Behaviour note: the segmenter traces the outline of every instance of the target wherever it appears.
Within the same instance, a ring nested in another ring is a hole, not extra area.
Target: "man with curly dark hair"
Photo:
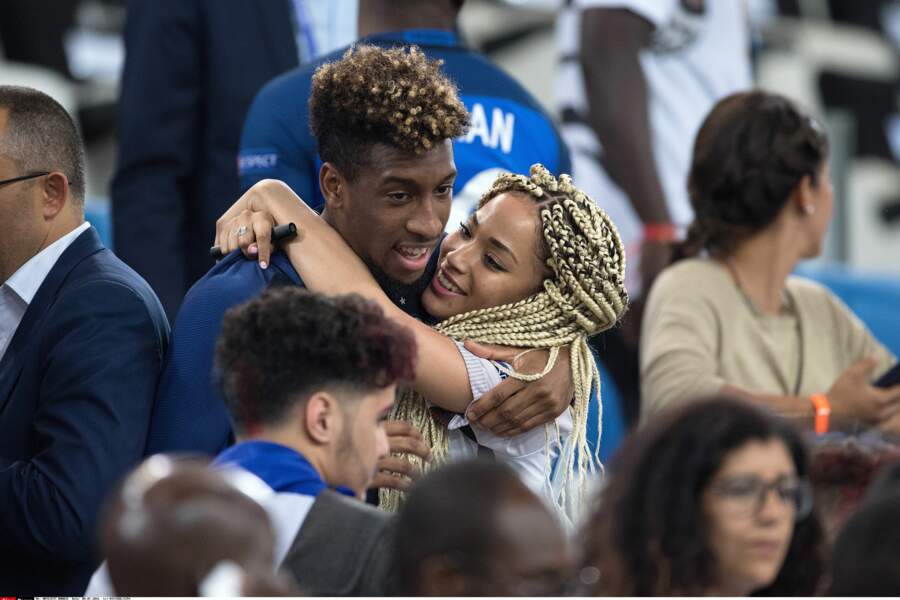
[[[377,304],[354,295],[327,297],[294,286],[265,290],[259,297],[226,311],[215,354],[215,381],[223,393],[238,442],[218,455],[212,465],[237,470],[252,481],[256,496],[269,514],[275,539],[272,561],[295,579],[304,593],[320,596],[384,595],[387,589],[393,526],[388,514],[358,501],[375,473],[377,460],[389,452],[383,421],[393,405],[397,384],[413,379],[417,344],[411,330],[387,318]],[[147,572],[147,567],[128,565],[110,555],[108,566],[97,573],[88,591],[97,595],[111,595],[107,573]],[[146,589],[164,589],[159,582]]]
[[[469,117],[452,84],[441,72],[440,65],[417,52],[375,52],[361,48],[323,70],[313,91],[325,161],[320,172],[321,186],[329,198],[323,214],[367,263],[393,301],[415,316],[422,317],[419,299],[435,269],[436,248],[449,214],[455,168],[450,139],[464,133]],[[285,256],[275,254],[265,269],[235,253],[224,258],[193,286],[185,299],[175,325],[177,333],[160,382],[145,454],[178,451],[221,452],[232,440],[231,427],[222,398],[211,383],[213,349],[226,310],[257,295],[265,287],[304,284]],[[392,444],[426,458],[428,450],[411,427],[399,422],[391,424]],[[393,472],[411,471],[401,461],[393,460]],[[415,105],[400,98],[417,97]],[[394,478],[398,485],[405,485],[405,480]]]
[[[421,295],[432,279],[437,265],[438,247],[450,213],[456,168],[451,140],[465,133],[469,117],[453,83],[442,73],[439,61],[431,60],[415,48],[387,49],[360,44],[346,53],[341,60],[321,66],[314,79],[310,99],[310,115],[323,163],[319,171],[319,185],[326,202],[322,215],[365,262],[390,299],[410,315],[423,320],[428,319],[420,304]],[[282,252],[247,262],[237,251],[219,262],[187,295],[175,325],[172,348],[160,384],[146,453],[181,451],[219,452],[229,443],[231,429],[222,400],[209,383],[212,351],[224,311],[272,285],[304,285],[301,279]],[[549,376],[528,385],[514,380],[491,393],[514,398],[516,404],[551,422],[567,408],[572,389],[568,357],[563,357]],[[425,458],[429,453],[419,433],[402,420],[387,424],[392,450]],[[417,472],[404,458],[385,457],[375,487],[406,489]],[[259,241],[268,239],[271,224],[262,222],[228,232],[232,242],[254,233]],[[513,365],[527,373],[542,368],[541,357],[533,352]],[[531,413],[530,428],[539,425]],[[505,435],[517,433],[510,424]]]
[[[538,162],[555,175],[572,172],[569,152],[552,118],[520,83],[483,54],[467,46],[458,34],[457,22],[465,0],[359,0],[359,44],[385,49],[417,47],[426,58],[441,62],[441,71],[458,86],[458,97],[469,113],[470,125],[464,135],[452,138],[453,160],[456,169],[450,213],[443,223],[448,233],[456,230],[476,209],[481,197],[501,172],[525,174]],[[322,124],[345,144],[352,129],[341,129],[314,113],[308,102],[321,82],[313,77],[321,66],[339,64],[347,49],[342,48],[273,79],[257,93],[245,120],[237,163],[243,192],[265,178],[283,180],[306,204],[317,209],[330,203],[320,175],[323,162],[335,164],[335,147],[323,141]],[[564,355],[561,367],[552,371],[548,380],[525,386],[509,379],[476,401],[469,412],[473,422],[499,435],[512,436],[552,421],[566,409],[565,398],[571,397],[572,385],[568,375],[569,360]],[[402,95],[400,86],[372,100],[389,112],[395,103],[423,109],[413,117],[441,119],[440,108],[413,86],[402,83],[413,95]],[[377,199],[384,197],[371,180],[355,185],[361,207],[354,208],[360,228],[365,229],[377,207]],[[357,253],[360,249],[353,240],[362,239],[371,250],[382,251],[390,248],[389,240],[347,235],[342,228],[341,232]],[[368,90],[347,101],[369,118]],[[495,347],[490,354],[480,351],[483,357],[515,362],[516,351],[499,354]],[[532,363],[516,365],[527,370],[544,366]],[[345,161],[337,169],[353,180],[354,173],[344,173]],[[405,76],[393,78],[395,82],[416,81]],[[399,295],[406,303],[417,302],[404,293]],[[534,359],[533,353],[519,360],[526,362]],[[614,428],[604,425],[603,429],[610,434]],[[410,191],[394,186],[397,192]]]
[[[309,101],[311,127],[324,162],[318,178],[326,203],[323,215],[376,274],[380,273],[383,287],[398,289],[394,283],[411,284],[421,280],[449,216],[456,170],[451,140],[465,133],[470,118],[453,83],[440,71],[440,62],[428,59],[418,48],[385,50],[374,46],[361,45],[347,51],[342,60],[321,66],[316,72]],[[400,295],[405,302],[417,304],[423,287]]]
[[[239,442],[221,453],[213,464],[237,466],[261,479],[281,497],[280,510],[271,511],[277,540],[275,561],[292,574],[305,592],[314,595],[378,595],[385,591],[389,516],[352,498],[364,494],[376,470],[377,461],[389,452],[383,421],[392,408],[397,384],[413,379],[416,343],[411,331],[387,318],[377,305],[358,296],[325,297],[294,287],[265,290],[261,296],[226,313],[215,356],[215,371]]]

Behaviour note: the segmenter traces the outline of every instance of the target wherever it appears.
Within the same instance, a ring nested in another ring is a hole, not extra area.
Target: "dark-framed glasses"
[[[0,180],[0,186],[3,186],[17,182],[31,179],[44,176],[50,174],[50,172],[40,172],[36,173],[33,173],[20,176],[3,180]]]
[[[766,482],[756,477],[747,476],[722,479],[713,483],[710,488],[711,493],[724,500],[734,511],[737,515],[748,517],[759,514],[766,502],[770,492],[774,492],[776,498],[784,506],[794,510],[794,519],[798,521],[803,519],[809,515],[812,509],[813,501],[813,495],[810,483],[806,480],[793,477],[781,477],[770,482]]]

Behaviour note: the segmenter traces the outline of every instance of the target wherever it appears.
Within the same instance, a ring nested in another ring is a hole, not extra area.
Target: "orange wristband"
[[[814,422],[814,427],[816,435],[821,435],[827,433],[829,429],[829,419],[831,412],[831,408],[830,403],[826,395],[822,394],[814,394],[809,396],[814,408],[815,413]]]
[[[680,228],[677,225],[669,223],[649,223],[644,225],[643,236],[645,241],[656,242],[673,242],[679,239]]]

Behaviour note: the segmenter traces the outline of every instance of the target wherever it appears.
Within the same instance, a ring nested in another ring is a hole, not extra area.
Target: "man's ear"
[[[326,203],[326,207],[331,211],[340,210],[346,202],[348,190],[347,189],[348,184],[346,179],[333,163],[327,162],[322,165],[320,170],[319,177],[320,188]]]
[[[42,206],[43,215],[46,220],[52,220],[66,205],[72,201],[67,177],[62,172],[54,171],[40,180],[38,184],[41,192],[43,201]]]
[[[316,444],[325,445],[334,443],[340,434],[342,425],[342,414],[337,399],[326,391],[320,391],[311,395],[307,401],[304,413],[306,431],[311,441]]]

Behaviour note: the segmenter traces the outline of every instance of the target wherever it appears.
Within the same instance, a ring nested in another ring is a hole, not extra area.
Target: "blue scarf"
[[[276,492],[290,492],[314,497],[329,487],[309,461],[300,453],[288,447],[271,442],[254,440],[241,442],[224,450],[212,461],[212,466],[235,465],[257,476]],[[351,497],[355,496],[352,490],[342,486],[334,490]]]

